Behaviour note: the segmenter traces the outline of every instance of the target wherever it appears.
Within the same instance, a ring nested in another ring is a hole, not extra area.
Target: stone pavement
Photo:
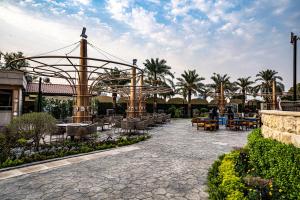
[[[236,146],[240,147],[244,145],[249,131],[233,132],[232,131],[220,130],[216,132],[205,132],[202,130],[197,131],[196,128],[191,126],[190,120],[186,119],[173,120],[171,123],[152,129],[149,133],[153,135],[151,139],[134,145],[136,149],[131,151],[115,154],[60,167],[23,175],[3,180],[0,181],[0,199],[71,199],[150,199],[207,199],[208,195],[206,192],[206,180],[208,169],[215,159],[221,154],[229,151]]]

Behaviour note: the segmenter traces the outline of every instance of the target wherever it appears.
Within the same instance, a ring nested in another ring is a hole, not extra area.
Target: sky
[[[145,59],[156,58],[165,59],[177,78],[184,70],[195,69],[199,75],[206,78],[205,82],[209,84],[212,73],[228,74],[233,82],[240,77],[251,76],[253,81],[258,72],[265,69],[274,69],[283,77],[286,90],[292,86],[293,65],[292,60],[293,47],[290,43],[290,31],[300,35],[300,0],[194,0],[58,0],[0,0],[0,52],[7,52],[22,51],[27,56],[35,55],[74,43],[80,40],[81,29],[84,25],[87,29],[88,41],[99,48],[125,60],[131,63],[134,58],[138,59],[138,65],[142,67]],[[93,57],[103,58],[103,55],[96,52],[87,53]],[[297,74],[300,80],[300,68]]]

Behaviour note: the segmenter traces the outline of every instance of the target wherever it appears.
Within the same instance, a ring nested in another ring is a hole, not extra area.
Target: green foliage
[[[13,119],[8,126],[8,127],[10,134],[20,136],[18,137],[23,137],[27,139],[32,139],[35,145],[36,150],[39,150],[39,145],[40,141],[44,136],[48,134],[48,135],[55,131],[56,131],[56,120],[52,116],[47,113],[27,113]]]
[[[174,118],[180,118],[181,116],[181,110],[177,108],[176,109],[174,113]]]
[[[241,178],[235,170],[235,164],[239,157],[239,151],[234,151],[224,156],[221,156],[219,160],[215,162],[209,172],[208,181],[209,179],[209,190],[211,199],[222,199],[235,200],[246,199],[244,196],[245,186]]]
[[[143,136],[131,137],[122,137],[117,140],[109,141],[98,142],[94,140],[95,141],[88,141],[84,142],[76,141],[66,141],[62,143],[53,144],[41,146],[44,150],[29,156],[23,156],[18,159],[11,158],[7,158],[0,162],[0,168],[16,166],[21,164],[50,159],[62,157],[82,153],[86,153],[97,150],[102,150],[115,147],[128,145],[143,141],[151,137],[150,135],[141,135]],[[22,142],[26,142],[22,138]],[[1,134],[0,136],[0,143],[1,141]],[[53,152],[53,148],[56,149]],[[20,139],[17,141],[21,141]]]
[[[62,100],[51,98],[49,99],[44,99],[42,102],[42,107],[43,107],[45,111],[49,112],[51,115],[57,119],[64,119],[69,116],[72,116],[73,106],[73,101],[71,100]]]
[[[248,143],[246,147],[232,152],[220,158],[212,166],[208,175],[208,182],[210,199],[241,199],[246,198],[251,200],[262,199],[300,199],[299,190],[300,192],[300,149],[295,147],[292,145],[287,145],[271,139],[264,138],[261,133],[260,129],[255,129],[248,137]]]
[[[300,197],[299,193],[300,189],[300,149],[295,147],[292,145],[287,145],[271,139],[267,139],[262,136],[260,129],[256,129],[248,137],[248,143],[250,159],[250,162],[254,169],[253,174],[268,179],[272,179],[277,186],[280,193],[280,199],[299,199]]]

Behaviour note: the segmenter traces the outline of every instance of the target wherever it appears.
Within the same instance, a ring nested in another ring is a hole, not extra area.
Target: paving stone
[[[150,199],[177,199],[179,200],[208,199],[207,188],[207,173],[210,166],[218,156],[231,150],[236,146],[243,146],[246,142],[249,131],[235,132],[224,130],[220,130],[216,132],[208,132],[201,130],[197,131],[196,127],[192,127],[189,119],[172,120],[171,123],[156,127],[148,132],[153,136],[149,140],[129,146],[131,148],[125,150],[115,149],[102,154],[90,156],[93,160],[86,160],[79,157],[72,160],[72,164],[64,165],[64,161],[59,161],[53,164],[45,164],[45,166],[50,167],[55,164],[57,168],[46,170],[18,176],[7,179],[0,180],[0,199],[96,199],[110,199]],[[9,174],[18,173],[23,174],[19,169]]]

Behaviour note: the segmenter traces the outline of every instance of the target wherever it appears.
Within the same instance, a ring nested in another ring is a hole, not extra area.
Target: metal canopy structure
[[[71,85],[75,99],[74,103],[73,122],[91,121],[91,108],[90,103],[92,95],[101,92],[117,93],[123,96],[129,96],[129,104],[127,110],[127,115],[130,117],[135,117],[144,113],[145,113],[145,106],[144,99],[148,94],[163,93],[167,93],[172,90],[169,88],[144,85],[144,71],[136,65],[137,60],[135,58],[132,64],[128,64],[124,62],[119,62],[108,59],[101,59],[88,57],[87,52],[87,44],[95,48],[95,46],[87,42],[84,28],[84,34],[81,34],[81,40],[73,45],[77,45],[70,53],[75,50],[75,48],[80,47],[80,56],[70,56],[67,54],[63,55],[45,55],[28,57],[17,59],[9,63],[13,68],[19,62],[27,61],[30,65],[23,69],[16,69],[24,72],[27,74],[35,76],[43,76],[62,79],[66,80]],[[114,83],[122,80],[126,80],[131,82],[130,85],[124,84],[116,84]],[[119,75],[115,76],[108,72],[118,69]],[[51,53],[55,51],[50,51]]]

